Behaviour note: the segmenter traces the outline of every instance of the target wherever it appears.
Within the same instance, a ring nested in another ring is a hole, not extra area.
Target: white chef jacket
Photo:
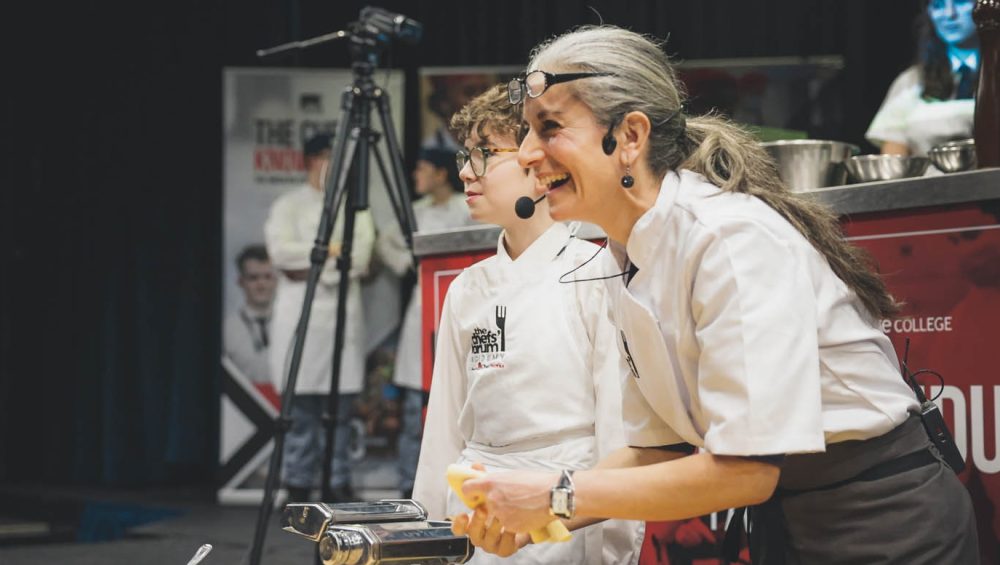
[[[598,248],[589,242],[569,238],[568,228],[557,222],[513,262],[504,247],[501,234],[497,255],[469,267],[452,282],[446,297],[438,332],[432,387],[413,497],[426,506],[432,519],[467,510],[449,490],[444,477],[450,463],[482,462],[490,469],[587,469],[613,450],[623,446],[620,388],[624,369],[614,348],[608,347],[617,332],[608,318],[606,287],[602,282],[559,284],[559,277],[593,257]],[[570,543],[530,545],[502,563],[627,563],[636,561],[643,536],[642,522],[611,521],[601,526],[579,530]],[[603,252],[598,258],[566,279],[591,277],[616,272]],[[474,563],[490,563],[494,557],[481,552]]]
[[[947,141],[973,137],[974,99],[926,100],[922,97],[923,85],[920,80],[918,67],[913,66],[902,73],[894,80],[883,102],[865,135],[870,142],[876,145],[889,141],[907,145],[915,155],[926,155],[929,149]]]
[[[258,313],[243,305],[238,312],[228,315],[224,322],[223,340],[224,352],[245,375],[251,381],[257,383],[270,383],[269,350],[271,318],[271,312]],[[265,319],[264,328],[259,327],[258,317]]]
[[[615,311],[623,334],[618,342],[634,371],[623,387],[623,410],[627,440],[632,446],[656,446],[686,442],[717,455],[767,455],[825,451],[825,444],[880,436],[900,424],[917,405],[912,392],[903,383],[893,348],[853,291],[833,273],[824,257],[778,213],[754,196],[722,191],[698,174],[687,170],[666,174],[654,206],[638,219],[624,249],[617,245],[613,251],[623,265],[628,260],[639,269],[627,287],[616,278]]]
[[[323,205],[324,193],[304,184],[278,198],[272,206],[264,228],[267,247],[273,266],[279,270],[297,270],[310,268],[309,256],[317,233]],[[333,346],[337,312],[337,297],[340,275],[334,258],[326,260],[316,290],[296,385],[296,394],[328,394],[331,382]],[[374,245],[374,224],[368,210],[356,214],[352,253],[352,261],[339,388],[340,393],[358,393],[363,385],[365,350],[365,326],[359,278],[367,272]],[[273,307],[272,334],[270,353],[271,378],[279,390],[283,390],[291,355],[292,340],[300,315],[305,293],[306,281],[293,281],[280,274]],[[336,217],[331,242],[343,242],[344,211],[342,207]]]
[[[399,342],[396,354],[393,382],[398,385],[414,389],[422,389],[421,293],[419,281],[414,287],[402,322]],[[441,204],[435,204],[430,197],[423,197],[413,203],[413,210],[417,225],[417,232],[428,233],[458,227],[473,225],[463,193],[455,193],[448,200]],[[378,249],[383,260],[400,276],[410,267],[413,260],[396,223],[388,227],[384,235],[379,238]]]

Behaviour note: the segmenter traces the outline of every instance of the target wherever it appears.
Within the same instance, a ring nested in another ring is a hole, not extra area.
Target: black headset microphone
[[[515,212],[518,217],[522,219],[528,219],[532,217],[535,211],[536,204],[546,197],[545,193],[536,200],[526,196],[518,198],[515,204]],[[602,139],[602,149],[606,155],[611,155],[617,147],[617,141],[612,134],[613,126]]]
[[[518,198],[515,204],[515,212],[518,217],[522,219],[528,219],[532,217],[535,211],[536,204],[546,197],[544,194],[537,199],[533,199],[526,196]]]

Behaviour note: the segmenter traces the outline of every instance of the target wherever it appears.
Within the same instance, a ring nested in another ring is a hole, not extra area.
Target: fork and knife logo
[[[505,330],[506,312],[507,310],[505,306],[501,306],[497,305],[495,309],[495,322],[498,330],[500,341],[500,351],[505,352],[506,348],[505,345],[505,337],[506,333]]]

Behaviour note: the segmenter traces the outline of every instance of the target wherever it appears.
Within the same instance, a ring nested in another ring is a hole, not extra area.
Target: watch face
[[[570,502],[569,504],[570,493],[569,489],[561,487],[552,488],[550,500],[550,508],[553,514],[560,517],[567,518],[571,518]]]

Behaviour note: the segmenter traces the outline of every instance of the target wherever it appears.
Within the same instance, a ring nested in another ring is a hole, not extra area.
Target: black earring
[[[634,179],[630,173],[630,166],[626,166],[625,175],[621,179],[621,184],[625,189],[631,188],[634,184]]]

